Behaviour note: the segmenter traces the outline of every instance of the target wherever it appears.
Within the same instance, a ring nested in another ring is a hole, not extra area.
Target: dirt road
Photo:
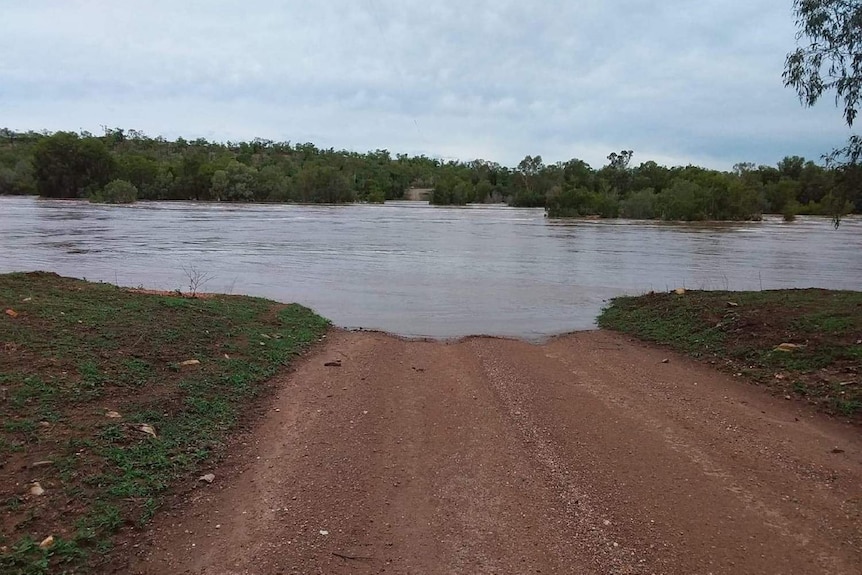
[[[200,486],[183,506],[159,517],[150,542],[130,550],[124,572],[152,574],[336,574],[343,573],[432,574],[623,573],[724,574],[862,574],[862,433],[681,357],[605,332],[587,332],[555,339],[543,345],[478,337],[455,343],[407,342],[381,334],[332,332],[327,343],[286,376],[263,422],[217,470],[214,484]],[[339,359],[341,367],[323,365]]]

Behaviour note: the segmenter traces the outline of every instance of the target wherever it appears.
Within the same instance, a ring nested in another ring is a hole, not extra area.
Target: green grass
[[[746,375],[753,381],[778,393],[802,398],[833,414],[860,419],[862,411],[862,292],[807,289],[752,292],[711,292],[689,291],[684,294],[664,293],[614,299],[598,318],[599,326],[631,334],[641,339],[662,344],[695,357],[704,359],[734,373]],[[789,353],[776,350],[781,343],[792,343],[800,346]]]
[[[248,297],[218,296],[204,299],[134,293],[112,286],[38,273],[0,275],[0,394],[0,492],[6,529],[0,534],[0,573],[29,575],[88,571],[110,554],[113,538],[141,527],[151,520],[171,487],[192,482],[202,466],[212,462],[252,401],[268,389],[268,380],[327,331],[329,323],[304,307]],[[46,491],[40,498],[28,495],[29,483],[36,478]],[[39,549],[39,543],[50,534],[56,542],[48,549]],[[155,427],[156,438],[137,429],[144,423]],[[187,359],[198,359],[201,365],[181,366]],[[28,466],[39,460],[52,462],[35,469]],[[106,417],[109,410],[122,414],[120,419]],[[4,313],[8,308],[17,312],[16,318]]]

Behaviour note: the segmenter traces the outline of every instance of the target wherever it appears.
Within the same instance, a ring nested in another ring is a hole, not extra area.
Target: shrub
[[[89,199],[91,203],[126,204],[134,203],[137,198],[137,188],[131,183],[125,180],[117,179],[107,184],[105,187],[90,194]]]
[[[653,219],[655,216],[655,211],[656,195],[652,188],[648,188],[633,193],[621,203],[621,212],[623,217],[633,219]]]
[[[374,203],[381,204],[385,203],[386,196],[384,192],[378,188],[374,188],[368,195],[366,201],[369,203]]]
[[[782,211],[783,218],[785,222],[791,222],[796,220],[796,215],[799,209],[799,204],[795,200],[791,200],[784,204]]]

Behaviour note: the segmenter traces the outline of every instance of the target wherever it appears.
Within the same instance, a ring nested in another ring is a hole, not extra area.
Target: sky
[[[792,0],[582,0],[554,1],[389,0],[253,1],[187,0],[0,0],[0,125],[17,130],[63,130],[101,132],[103,126],[140,130],[150,135],[232,141],[260,138],[362,152],[379,149],[446,159],[485,159],[514,167],[525,155],[541,155],[547,164],[579,157],[598,169],[611,151],[634,150],[634,165],[650,159],[666,165],[695,164],[724,170],[742,161],[773,165],[788,154],[818,160],[850,135],[831,94],[807,109],[781,79],[786,54],[796,47]]]

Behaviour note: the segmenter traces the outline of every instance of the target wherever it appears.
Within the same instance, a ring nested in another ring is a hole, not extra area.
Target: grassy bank
[[[0,275],[0,514],[0,572],[30,574],[86,571],[109,554],[114,536],[143,527],[159,509],[161,499],[174,484],[194,485],[203,466],[211,462],[253,398],[267,390],[266,380],[324,334],[329,323],[306,308],[254,298],[221,296],[198,298],[132,293],[117,287],[38,273]]]
[[[598,319],[600,327],[621,331],[645,340],[659,343],[701,359],[741,377],[745,377],[777,394],[806,400],[833,414],[862,421],[862,292],[808,289],[752,292],[717,292],[653,293],[637,297],[615,298]]]

